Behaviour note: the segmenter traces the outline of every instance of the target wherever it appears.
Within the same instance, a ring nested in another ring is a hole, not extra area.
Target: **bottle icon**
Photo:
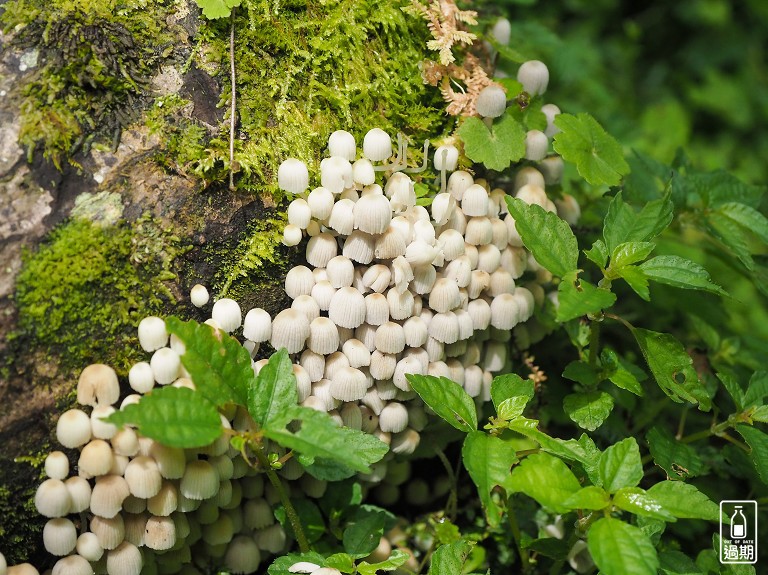
[[[731,518],[730,534],[732,539],[741,539],[747,537],[747,520],[741,510],[742,506],[735,506],[735,511]]]

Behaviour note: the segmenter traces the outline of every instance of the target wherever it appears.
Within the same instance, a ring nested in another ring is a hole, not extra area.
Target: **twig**
[[[234,191],[234,146],[236,115],[236,83],[235,60],[234,46],[235,34],[235,8],[232,8],[230,19],[230,68],[231,90],[230,134],[229,141],[229,189]]]

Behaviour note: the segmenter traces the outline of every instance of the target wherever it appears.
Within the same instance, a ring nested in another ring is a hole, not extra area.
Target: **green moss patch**
[[[24,267],[18,279],[16,297],[19,313],[19,331],[16,337],[26,342],[25,348],[43,349],[58,356],[63,368],[81,368],[92,362],[109,363],[121,372],[126,371],[139,352],[134,329],[143,317],[167,309],[175,300],[163,281],[174,278],[172,262],[180,250],[179,240],[160,228],[151,219],[143,218],[131,225],[125,224],[103,227],[86,220],[73,220],[56,229],[37,252],[27,254]]]

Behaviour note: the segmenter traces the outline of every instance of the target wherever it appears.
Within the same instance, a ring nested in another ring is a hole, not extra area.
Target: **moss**
[[[129,0],[122,2],[95,0],[12,0],[5,5],[5,11],[0,17],[0,25],[7,30],[18,30],[13,39],[18,46],[38,50],[40,66],[33,71],[19,91],[21,115],[20,142],[27,147],[30,156],[38,149],[58,166],[62,159],[69,159],[82,147],[88,148],[94,141],[116,144],[121,128],[137,118],[149,76],[161,58],[161,44],[171,39],[164,22],[169,10],[163,1]]]
[[[277,193],[275,170],[285,157],[296,157],[316,166],[327,145],[327,137],[336,129],[350,130],[360,142],[367,130],[378,126],[393,135],[400,130],[410,138],[415,151],[426,136],[434,137],[444,133],[449,124],[438,91],[424,85],[418,66],[426,55],[427,28],[422,22],[403,13],[405,1],[381,2],[373,0],[281,1],[245,0],[236,13],[237,107],[242,138],[236,141],[235,168],[240,171],[239,187],[259,193]],[[201,23],[201,52],[212,58],[219,58],[220,83],[224,88],[222,103],[229,102],[228,21]],[[228,137],[225,129],[219,137],[212,139],[196,167],[198,173],[210,179],[223,178],[229,167]]]
[[[153,157],[161,166],[186,176],[191,172],[193,167],[205,153],[205,147],[208,137],[208,131],[202,126],[190,119],[186,113],[189,107],[193,107],[193,103],[177,95],[171,95],[156,99],[153,105],[145,112],[144,123],[149,129],[151,134],[161,135],[161,142]]]
[[[2,552],[9,565],[25,562],[31,562],[38,567],[48,566],[50,558],[45,556],[41,546],[42,532],[46,519],[37,513],[34,504],[34,497],[38,482],[40,462],[36,466],[32,461],[11,460],[0,457],[0,479],[0,517],[4,518],[0,524],[0,539],[3,543]],[[47,450],[42,448],[40,453]]]
[[[24,347],[42,349],[59,357],[62,368],[78,368],[95,361],[109,363],[124,373],[138,352],[135,340],[135,327],[143,316],[162,311],[176,301],[163,282],[173,278],[172,263],[181,250],[180,241],[148,218],[143,218],[129,226],[126,222],[111,226],[103,227],[83,219],[72,220],[56,229],[38,251],[26,255],[23,269],[18,279],[16,297],[19,313],[19,329],[15,338],[24,342]]]

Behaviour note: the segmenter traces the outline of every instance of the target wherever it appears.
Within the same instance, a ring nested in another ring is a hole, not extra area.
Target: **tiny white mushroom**
[[[395,402],[390,402],[384,407],[379,415],[379,427],[382,431],[390,433],[397,433],[403,431],[408,426],[408,412],[403,404]]]
[[[289,354],[297,353],[302,350],[306,341],[310,334],[310,323],[305,315],[293,309],[287,309],[280,312],[275,318],[272,324],[272,331],[270,342],[275,349],[286,348]]]
[[[358,230],[354,230],[346,239],[343,247],[342,254],[353,261],[363,264],[369,264],[374,258],[377,239],[373,236]]]
[[[363,398],[368,388],[368,382],[364,373],[357,369],[350,367],[343,367],[335,374],[330,387],[330,393],[336,399],[343,401],[357,401]]]
[[[181,365],[181,361],[178,353],[169,348],[161,348],[154,352],[150,360],[150,364],[155,381],[163,386],[174,382],[179,376]]]
[[[335,323],[328,318],[322,317],[316,317],[310,324],[310,333],[306,342],[307,348],[318,354],[325,355],[330,354],[339,348],[339,336],[338,329]]]
[[[211,314],[212,319],[218,322],[222,330],[229,333],[240,327],[242,320],[242,313],[239,304],[234,300],[230,298],[222,298],[214,303]]]
[[[298,245],[301,241],[303,237],[302,229],[297,226],[292,224],[289,224],[284,227],[282,243],[286,246],[291,247]]]
[[[338,254],[338,250],[336,239],[330,233],[324,232],[310,238],[306,250],[306,259],[309,264],[315,267],[325,268],[329,260]]]
[[[207,289],[204,285],[200,284],[195,284],[190,291],[190,301],[194,306],[199,308],[204,306],[208,303],[209,299],[209,293]]]
[[[339,326],[347,328],[355,328],[364,323],[366,315],[366,306],[364,296],[357,290],[351,287],[345,287],[336,291],[331,299],[328,309],[328,316],[333,322]]]
[[[503,88],[496,84],[491,84],[482,89],[478,95],[475,105],[479,115],[488,118],[495,118],[501,116],[504,112],[506,108],[506,94]]]
[[[91,364],[82,371],[78,380],[77,391],[77,401],[82,405],[88,405],[95,406],[99,404],[109,405],[118,402],[120,391],[117,375],[111,367],[103,364]],[[166,337],[165,341],[167,341],[167,332]],[[163,330],[165,329],[163,322]]]
[[[88,560],[78,555],[71,555],[60,559],[54,564],[50,575],[94,575],[94,570]]]
[[[38,486],[35,496],[35,506],[38,512],[45,517],[54,518],[65,516],[70,512],[71,502],[71,498],[67,487],[63,481],[56,479],[47,479]]]
[[[307,166],[302,161],[295,158],[288,158],[282,162],[278,168],[278,187],[282,190],[292,194],[299,194],[303,192],[307,189],[309,181],[309,176]]]
[[[372,162],[377,162],[387,160],[392,154],[392,146],[390,136],[385,132],[379,128],[374,128],[366,133],[363,143],[363,155]]]

